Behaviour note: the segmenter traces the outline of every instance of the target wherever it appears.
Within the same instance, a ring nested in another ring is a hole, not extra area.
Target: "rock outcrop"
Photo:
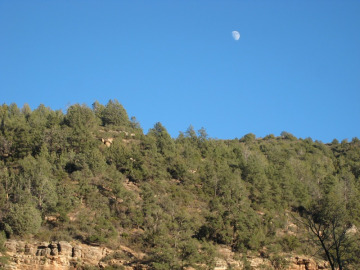
[[[319,269],[325,270],[330,269],[330,268],[327,262],[323,261],[321,262],[317,262],[314,260],[310,258],[304,258],[296,257],[291,259],[289,265],[288,270],[321,270]]]
[[[113,142],[114,138],[103,138],[101,139],[104,144],[108,147],[110,147]]]
[[[70,270],[81,269],[85,266],[91,266],[102,269],[108,266],[122,266],[127,270],[135,270],[148,269],[146,265],[138,264],[146,255],[142,253],[137,253],[127,247],[121,246],[118,250],[113,250],[103,247],[87,245],[75,242],[70,243],[65,241],[28,243],[24,241],[8,240],[5,245],[9,259],[8,263],[0,269],[15,270]],[[326,262],[316,262],[314,259],[306,257],[291,257],[285,254],[282,269],[293,270],[326,270],[330,269]],[[226,248],[220,248],[219,252],[222,258],[217,258],[214,270],[219,270],[236,269],[240,270],[245,268],[244,260],[234,259],[234,253],[230,250]],[[278,269],[270,259],[253,256],[247,256],[246,261],[247,265],[252,269]],[[133,264],[125,258],[133,258],[137,263]]]
[[[282,254],[274,258],[266,256],[258,254],[257,256],[253,254],[242,255],[236,254],[227,247],[220,247],[217,251],[221,258],[215,258],[215,266],[214,270],[222,270],[233,269],[240,270],[248,268],[255,270],[260,269],[275,269],[298,270],[331,270],[327,262],[323,261],[316,261],[312,258],[304,256],[293,256],[289,254]]]
[[[81,269],[82,266],[89,265],[101,268],[103,268],[108,265],[124,265],[126,269],[134,269],[130,265],[125,266],[130,263],[125,260],[112,260],[109,262],[104,262],[103,259],[115,251],[102,247],[92,246],[76,243],[70,243],[65,241],[55,242],[47,242],[29,243],[22,241],[9,240],[5,244],[9,260],[3,269],[16,270],[58,270]],[[117,252],[122,252],[127,255],[142,257],[142,254],[138,254],[125,247],[123,250],[117,250]]]

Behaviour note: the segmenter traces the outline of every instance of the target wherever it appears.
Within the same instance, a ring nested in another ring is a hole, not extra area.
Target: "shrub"
[[[22,236],[28,234],[36,234],[39,230],[41,226],[42,221],[40,212],[33,206],[29,204],[23,205],[13,204],[8,214],[5,219],[5,230],[8,235],[14,234]]]

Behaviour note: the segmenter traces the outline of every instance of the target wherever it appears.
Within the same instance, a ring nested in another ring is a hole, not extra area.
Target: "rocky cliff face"
[[[134,269],[129,262],[124,259],[115,258],[104,261],[105,258],[110,257],[115,251],[103,247],[92,246],[76,243],[71,243],[63,241],[57,242],[51,242],[27,243],[23,241],[16,241],[12,240],[5,243],[5,246],[9,260],[7,264],[4,268],[14,270],[59,270],[80,269],[87,265],[98,267],[99,269],[104,268],[108,265],[123,265],[127,269]],[[137,257],[140,261],[144,254],[137,253],[124,246],[122,249],[116,251],[118,254],[122,253],[128,257]],[[142,269],[141,267],[137,267],[137,269]]]
[[[316,262],[315,260],[308,258],[304,258],[294,257],[296,258],[292,258],[289,262],[289,266],[287,270],[321,270],[319,269],[325,270],[330,269],[327,262]]]
[[[134,264],[123,258],[133,258],[133,261],[140,261],[144,258],[145,254],[135,252],[127,247],[122,247],[118,250],[112,250],[102,247],[85,245],[78,243],[71,243],[63,241],[57,242],[45,242],[29,243],[22,241],[9,240],[5,244],[9,261],[3,268],[9,270],[64,270],[81,269],[85,266],[93,266],[102,269],[108,266],[122,266],[127,270],[135,270],[148,269],[147,266],[138,263]],[[325,270],[329,269],[326,262],[317,262],[311,258],[299,257],[291,257],[286,260],[286,270]],[[240,261],[234,260],[231,250],[222,250],[223,259],[217,259],[214,270],[240,269],[244,269],[244,262]],[[247,257],[248,266],[255,270],[258,269],[278,269],[274,263],[267,259],[256,257]]]
[[[215,269],[213,270],[242,269],[253,269],[251,270],[269,269],[300,270],[331,270],[326,261],[317,261],[312,258],[307,257],[303,256],[291,256],[288,254],[282,254],[282,256],[278,256],[281,260],[259,257],[261,256],[246,256],[246,263],[244,260],[234,259],[235,255],[232,251],[227,248],[221,248],[217,251],[222,255],[222,259],[217,259]]]

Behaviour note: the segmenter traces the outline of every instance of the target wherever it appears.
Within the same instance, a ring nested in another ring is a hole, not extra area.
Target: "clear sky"
[[[278,136],[282,131],[287,131],[298,137],[330,142],[335,138],[342,140],[360,136],[360,1],[287,1],[259,1],[253,0],[235,1],[205,0],[183,1],[68,0],[38,1],[0,0],[0,102],[9,104],[14,102],[21,107],[27,102],[34,109],[41,103],[54,109],[66,110],[70,104],[84,103],[90,106],[96,100],[105,105],[109,99],[116,99],[125,107],[129,115],[137,118],[146,133],[157,122],[161,122],[174,138],[191,124],[197,130],[204,126],[211,138],[229,139],[240,138],[249,132],[261,137],[271,134]],[[234,40],[231,34],[235,29],[241,33],[240,40]]]

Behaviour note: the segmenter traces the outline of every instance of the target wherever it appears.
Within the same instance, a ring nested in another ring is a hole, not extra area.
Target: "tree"
[[[18,182],[22,182],[23,190],[26,190],[28,194],[34,196],[37,201],[37,206],[41,211],[46,212],[50,211],[51,209],[55,207],[57,201],[57,197],[55,185],[56,183],[51,173],[51,165],[48,160],[49,160],[48,151],[45,146],[41,151],[39,156],[35,158],[31,156],[26,157],[20,161],[21,171]]]
[[[354,245],[355,238],[353,234],[349,232],[352,225],[351,219],[347,212],[345,201],[339,196],[340,194],[335,190],[336,184],[334,188],[327,194],[319,200],[311,205],[308,209],[301,207],[298,209],[301,217],[300,223],[309,231],[312,242],[322,250],[325,257],[329,263],[332,270],[338,269],[340,270],[347,269],[347,265],[357,263],[358,257],[354,254],[354,249],[350,247]]]
[[[91,147],[94,141],[92,134],[98,125],[100,121],[96,117],[94,112],[90,108],[85,105],[76,104],[69,107],[66,115],[64,121],[66,125],[70,128],[71,134],[68,138],[69,143],[73,148],[77,150],[77,152],[84,151]]]
[[[296,137],[292,134],[288,132],[284,131],[282,131],[281,134],[280,134],[282,138],[289,140],[296,140]]]
[[[191,124],[186,131],[185,133],[186,137],[190,138],[195,141],[197,138],[197,136],[193,126]]]
[[[98,123],[98,122],[93,111],[88,107],[84,104],[82,105],[78,104],[74,104],[76,105],[73,105],[68,108],[66,116],[64,120],[67,125],[75,130],[80,132],[84,132],[88,130],[92,131],[96,125],[97,127]]]
[[[105,107],[106,108],[101,108],[101,115],[102,121],[104,126],[110,125],[121,126],[128,126],[129,124],[129,118],[127,113],[123,106],[115,99],[116,100],[109,100],[109,101]]]
[[[29,126],[27,125],[25,117],[15,103],[13,103],[8,106],[4,104],[0,110],[0,119],[1,123],[0,126],[0,130],[7,141],[12,145],[12,149],[16,158],[21,158],[27,155],[30,151],[31,146],[30,145],[31,137],[29,133]]]
[[[31,114],[32,111],[29,105],[30,104],[25,103],[22,108],[21,111],[25,116],[26,119],[28,119],[28,118]]]
[[[130,126],[134,129],[141,130],[141,126],[139,122],[138,121],[135,116],[132,116],[130,120]]]
[[[256,137],[255,134],[251,133],[249,133],[245,135],[240,139],[240,142],[247,142],[247,143],[255,141]]]
[[[152,129],[149,130],[148,135],[148,136],[152,136],[155,138],[158,151],[160,153],[167,156],[171,154],[174,150],[174,143],[166,129],[160,122],[157,122]]]
[[[95,101],[92,105],[92,107],[93,111],[98,118],[101,119],[103,111],[104,111],[105,107],[105,106],[101,104],[97,101]]]
[[[37,233],[41,226],[41,217],[40,213],[33,205],[29,204],[22,205],[18,204],[13,204],[5,219],[5,221],[2,225],[9,236],[13,233],[20,235],[33,234]]]

